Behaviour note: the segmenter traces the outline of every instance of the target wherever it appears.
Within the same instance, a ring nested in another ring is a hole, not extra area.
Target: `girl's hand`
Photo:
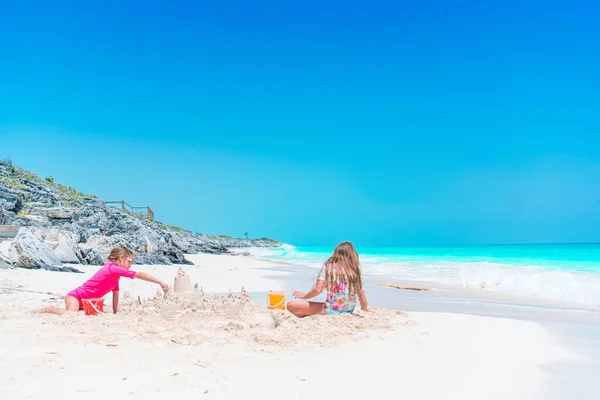
[[[163,282],[161,282],[159,283],[161,287],[165,294],[169,290],[169,286],[165,283]]]
[[[293,291],[293,293],[292,293],[295,298],[304,299],[305,299],[306,295],[306,294],[302,292],[295,290],[297,291]]]

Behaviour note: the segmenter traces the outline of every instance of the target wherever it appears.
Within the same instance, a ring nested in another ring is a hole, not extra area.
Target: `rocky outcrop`
[[[123,244],[136,253],[135,264],[191,264],[184,258],[184,254],[202,253],[227,254],[230,248],[253,247],[278,247],[281,243],[267,239],[236,239],[223,236],[208,236],[161,224],[138,214],[134,214],[108,206],[105,202],[90,195],[84,195],[71,188],[57,184],[50,178],[44,180],[31,173],[4,162],[0,162],[0,225],[13,225],[22,226],[17,236],[8,245],[0,243],[0,260],[7,264],[30,268],[58,269],[64,263],[102,265],[113,247]]]
[[[35,234],[33,229],[22,227],[14,239],[15,240],[2,242],[9,245],[4,244],[0,256],[2,264],[13,265],[24,268],[33,269],[44,269],[53,271],[72,272],[82,272],[75,268],[67,266],[63,266],[61,261],[55,252],[51,250],[39,236]],[[59,238],[59,246],[64,239]]]
[[[16,266],[27,268],[40,268],[49,269],[58,268],[62,266],[61,262],[51,250],[47,247],[43,241],[28,228],[21,228],[12,242],[8,252],[10,260],[14,260]]]

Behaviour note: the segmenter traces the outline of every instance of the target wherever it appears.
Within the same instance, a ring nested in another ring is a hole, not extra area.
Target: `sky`
[[[135,206],[151,206],[159,221],[203,233],[275,238],[296,245],[333,245],[347,239],[360,246],[380,246],[600,241],[600,24],[600,3],[592,1],[351,1],[255,2],[233,1],[73,1],[37,2],[0,2],[0,158],[11,158],[15,164],[108,201],[122,199]]]

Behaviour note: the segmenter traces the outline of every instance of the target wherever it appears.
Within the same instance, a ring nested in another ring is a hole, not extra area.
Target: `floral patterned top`
[[[343,280],[343,277],[337,276],[336,272],[337,264],[333,264],[330,268],[332,268],[329,274],[333,277],[330,282],[326,283],[326,307],[328,311],[331,310],[342,312],[351,312],[354,310],[356,303],[356,294],[351,292],[349,283]],[[325,281],[325,265],[321,270],[317,279]]]

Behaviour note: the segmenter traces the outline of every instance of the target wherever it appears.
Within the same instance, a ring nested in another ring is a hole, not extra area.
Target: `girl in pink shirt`
[[[65,296],[65,309],[59,309],[55,307],[50,307],[43,309],[43,311],[57,314],[62,314],[66,311],[78,311],[83,309],[82,299],[90,299],[101,298],[111,291],[113,292],[113,312],[117,313],[119,297],[119,283],[120,277],[126,277],[131,279],[138,278],[150,282],[159,284],[165,293],[168,289],[168,285],[146,273],[142,272],[138,272],[130,270],[134,257],[134,253],[124,246],[119,246],[111,250],[107,263],[82,285],[71,291]]]

